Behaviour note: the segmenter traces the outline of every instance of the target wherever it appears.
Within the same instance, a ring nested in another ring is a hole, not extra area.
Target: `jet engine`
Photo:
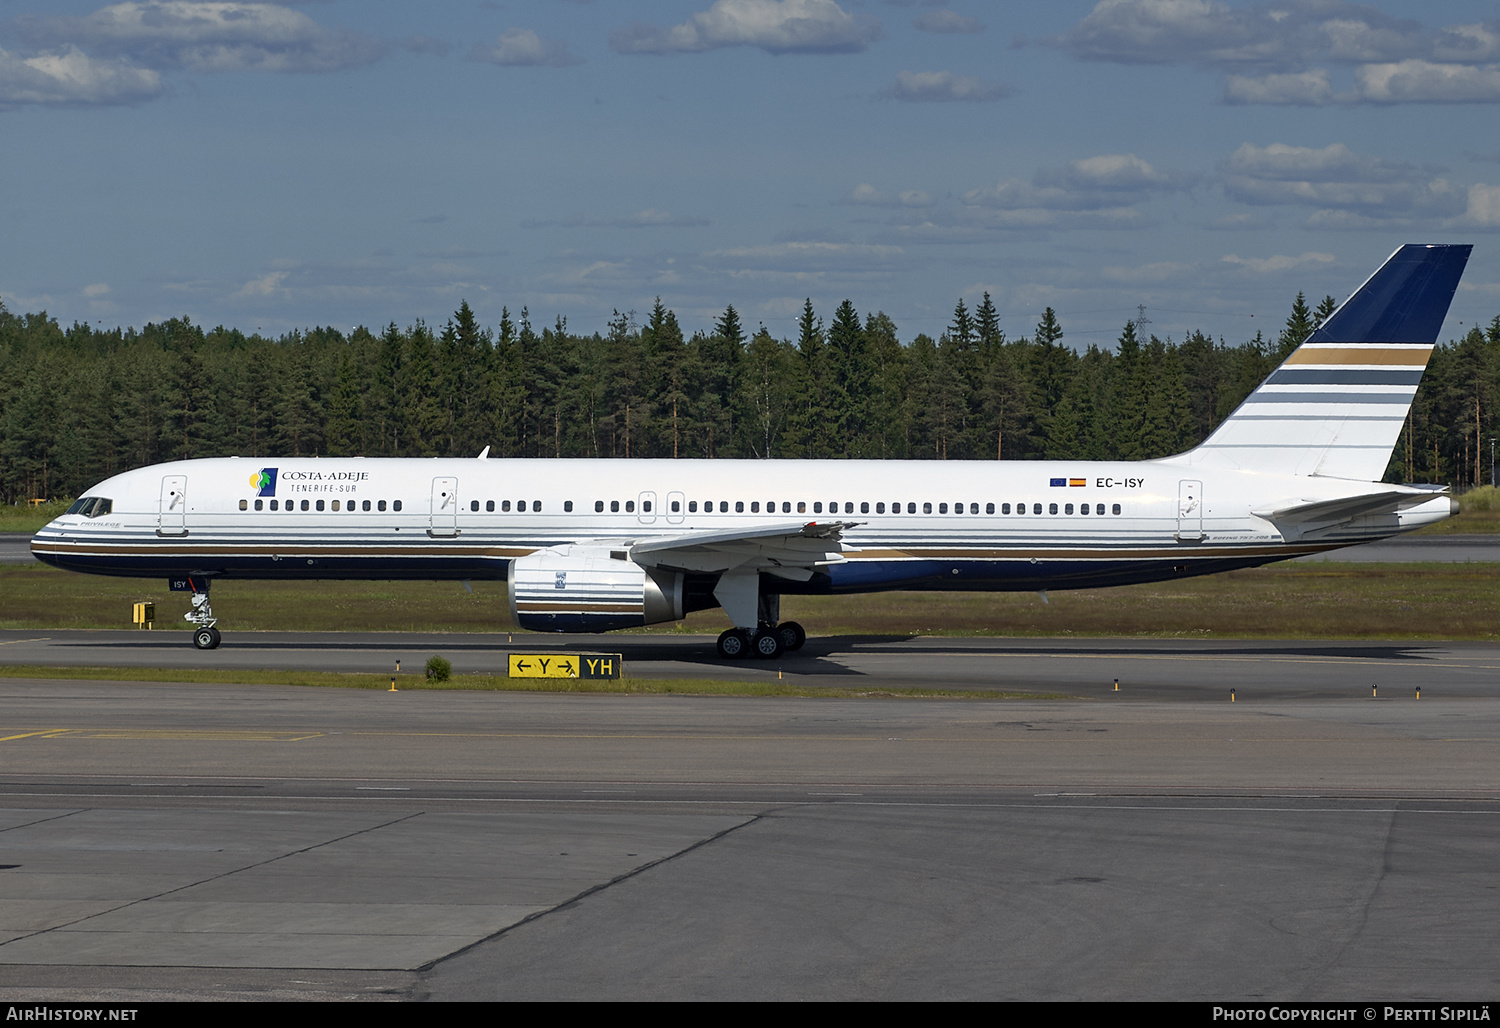
[[[589,547],[567,546],[540,550],[512,562],[509,577],[509,595],[512,614],[517,624],[527,630],[561,632],[600,632],[679,620],[685,615],[684,590],[686,576],[682,573],[644,568],[630,560],[625,552]]]

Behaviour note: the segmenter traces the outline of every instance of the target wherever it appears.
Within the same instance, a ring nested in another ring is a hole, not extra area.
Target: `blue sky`
[[[636,4],[564,0],[427,4],[364,2],[285,4],[0,0],[0,297],[9,309],[116,326],[179,316],[271,334],[308,325],[440,323],[466,298],[486,325],[528,306],[534,323],[602,331],[613,310],[646,312],[659,295],[691,333],[733,303],[747,323],[789,337],[805,297],[827,319],[840,301],[890,314],[904,339],[943,330],[960,296],[972,306],[989,290],[1011,335],[1030,333],[1043,307],[1054,306],[1072,343],[1109,345],[1142,303],[1152,331],[1177,337],[1196,327],[1234,343],[1280,327],[1295,291],[1343,298],[1399,244],[1418,240],[1477,244],[1444,336],[1500,314],[1500,3],[1150,0],[1032,3],[722,0]]]

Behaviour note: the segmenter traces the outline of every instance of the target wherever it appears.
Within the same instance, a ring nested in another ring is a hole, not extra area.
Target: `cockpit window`
[[[96,497],[83,497],[76,501],[67,509],[66,514],[75,514],[88,517],[97,517],[111,513],[112,509],[112,500],[108,498]]]

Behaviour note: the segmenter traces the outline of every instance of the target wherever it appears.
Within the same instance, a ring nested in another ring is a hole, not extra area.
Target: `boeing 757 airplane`
[[[184,461],[132,470],[100,483],[33,538],[32,552],[49,565],[93,574],[167,578],[191,593],[195,646],[211,650],[221,642],[208,592],[215,578],[507,580],[513,617],[526,630],[592,632],[675,621],[694,611],[721,606],[733,626],[717,639],[720,656],[772,658],[803,645],[804,629],[779,617],[780,596],[900,590],[1049,590],[1145,582],[1243,568],[1386,537],[1441,520],[1457,510],[1447,494],[1380,482],[1471,250],[1469,245],[1402,246],[1201,444],[1180,456],[1140,462],[1035,461],[1017,462],[487,459],[397,459],[219,458]]]

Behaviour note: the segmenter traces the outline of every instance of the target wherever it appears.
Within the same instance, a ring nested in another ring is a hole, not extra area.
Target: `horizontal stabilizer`
[[[1333,524],[1365,516],[1394,513],[1400,510],[1426,503],[1443,494],[1421,489],[1392,487],[1380,491],[1328,500],[1288,502],[1274,509],[1252,511],[1255,515],[1281,525]]]

